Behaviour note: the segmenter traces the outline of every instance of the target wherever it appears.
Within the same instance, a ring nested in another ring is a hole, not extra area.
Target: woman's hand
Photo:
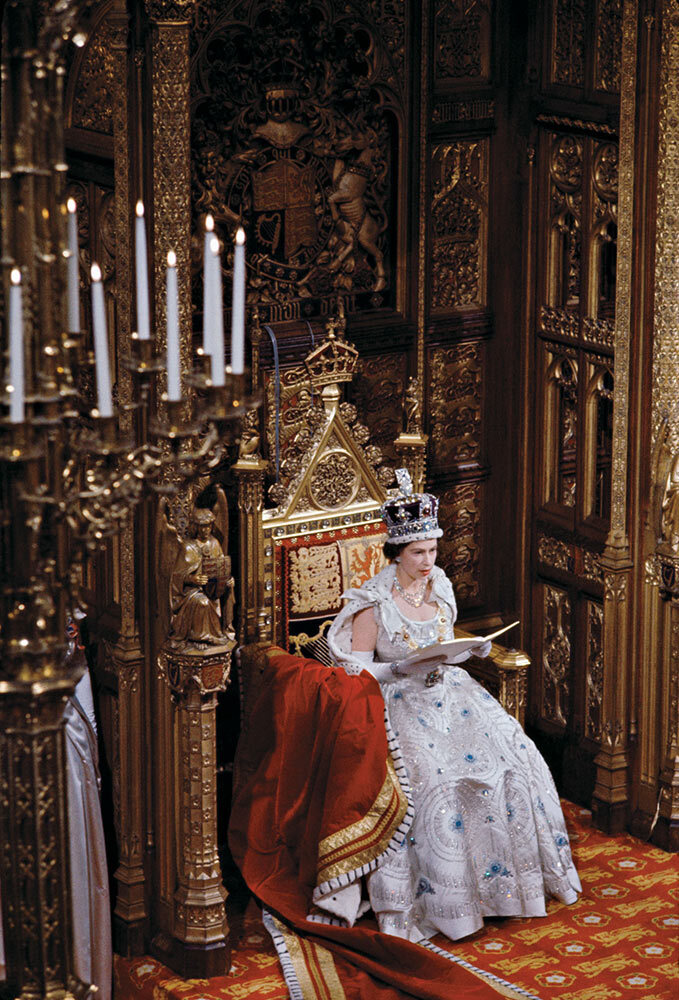
[[[425,659],[421,659],[416,662],[409,665],[406,669],[408,673],[415,674],[427,674],[442,664],[446,662],[447,656],[438,654],[430,656]]]
[[[484,658],[488,657],[491,651],[492,643],[491,641],[487,641],[477,646],[473,647],[470,651],[470,655],[480,658]]]
[[[426,687],[431,687],[442,681],[443,677],[440,667],[446,662],[447,657],[444,655],[436,655],[420,660],[413,664],[408,669],[409,673],[422,679]]]

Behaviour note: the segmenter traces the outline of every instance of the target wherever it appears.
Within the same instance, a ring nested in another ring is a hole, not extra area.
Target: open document
[[[449,662],[454,662],[458,658],[489,641],[493,641],[506,632],[519,624],[518,620],[486,636],[475,636],[438,642],[419,649],[406,658],[402,663],[403,667],[413,665],[424,659],[429,659],[436,656],[445,656]]]

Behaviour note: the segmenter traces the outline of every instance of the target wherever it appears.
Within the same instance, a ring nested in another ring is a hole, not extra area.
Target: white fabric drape
[[[75,690],[75,696],[69,700],[65,712],[65,733],[67,772],[67,789],[71,880],[72,926],[74,949],[74,971],[82,982],[99,987],[101,1000],[111,1000],[112,978],[112,942],[107,863],[99,796],[98,753],[92,691],[89,673],[86,669]],[[0,978],[5,978],[6,969],[0,906]]]

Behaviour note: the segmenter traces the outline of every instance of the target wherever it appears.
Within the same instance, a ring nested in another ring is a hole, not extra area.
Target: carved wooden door
[[[597,559],[605,543],[610,515],[613,386],[613,326],[615,298],[617,217],[617,143],[612,128],[600,125],[587,130],[559,129],[548,122],[537,124],[534,162],[535,190],[532,221],[536,235],[535,286],[537,290],[533,343],[533,376],[536,389],[532,561],[534,669],[531,697],[531,716],[538,740],[558,778],[563,795],[589,803],[594,779],[593,760],[601,733],[603,610],[603,578]]]

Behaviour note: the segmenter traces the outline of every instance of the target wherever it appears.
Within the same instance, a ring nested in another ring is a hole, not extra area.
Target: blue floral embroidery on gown
[[[421,876],[418,882],[416,893],[416,898],[420,898],[423,894],[427,893],[435,896],[435,891],[430,882],[423,876]]]

